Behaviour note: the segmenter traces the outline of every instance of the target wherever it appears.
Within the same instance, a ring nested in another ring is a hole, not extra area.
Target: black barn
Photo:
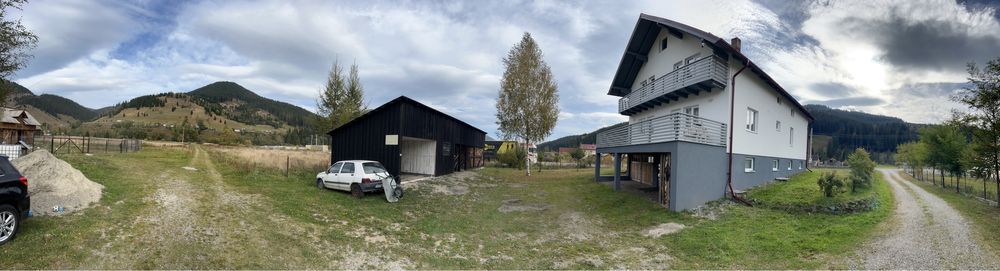
[[[444,175],[455,171],[479,167],[483,164],[482,153],[486,133],[464,122],[405,96],[401,96],[329,132],[331,139],[331,161],[352,160],[372,160],[381,162],[392,175],[404,174]]]

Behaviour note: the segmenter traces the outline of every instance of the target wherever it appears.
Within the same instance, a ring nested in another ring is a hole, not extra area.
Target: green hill
[[[4,80],[1,84],[8,92],[7,106],[15,107],[20,106],[30,106],[51,116],[71,122],[76,121],[87,121],[95,119],[99,115],[96,110],[85,107],[69,99],[56,95],[48,94],[36,95],[28,89],[14,82]]]
[[[226,116],[234,120],[250,124],[279,125],[283,123],[293,126],[306,126],[313,113],[297,106],[282,102],[262,97],[251,91],[233,82],[216,82],[192,91],[187,94],[202,99],[208,103],[201,105],[214,113]]]
[[[562,147],[577,147],[581,144],[595,144],[597,134],[606,130],[619,127],[628,123],[626,122],[621,123],[601,128],[593,132],[576,135],[565,136],[554,140],[542,143],[537,146],[539,150],[548,151],[555,151]]]
[[[898,144],[918,139],[917,130],[924,125],[908,123],[898,118],[853,111],[834,109],[821,105],[805,105],[806,109],[814,116],[815,120],[812,125],[813,133],[818,140],[814,140],[813,153],[821,159],[832,159],[844,160],[848,154],[858,147],[864,148],[873,154],[873,158],[880,162],[891,162],[891,153],[894,153]]]

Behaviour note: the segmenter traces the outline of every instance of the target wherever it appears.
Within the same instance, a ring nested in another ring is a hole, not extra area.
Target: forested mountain
[[[873,158],[882,162],[890,162],[892,154],[900,143],[916,140],[917,136],[917,130],[923,125],[907,123],[898,118],[852,111],[834,109],[821,105],[805,105],[806,109],[814,116],[815,120],[812,125],[814,137],[813,142],[813,152],[816,157],[823,160],[830,159],[844,160],[848,154],[858,147],[862,147],[872,153]],[[594,132],[578,135],[567,136],[547,142],[539,144],[539,150],[556,150],[560,147],[575,147],[581,144],[592,144],[596,142],[596,133],[625,124],[623,123],[599,129]]]
[[[537,149],[544,151],[556,151],[561,147],[570,147],[574,148],[579,146],[579,144],[595,144],[597,134],[606,130],[619,127],[628,123],[626,122],[621,123],[601,128],[593,132],[577,135],[566,136],[550,141],[538,144]]]
[[[302,126],[307,125],[313,113],[294,105],[262,97],[251,91],[233,82],[216,82],[192,91],[187,95],[200,98],[209,103],[201,105],[214,113],[228,116],[229,118],[239,121],[252,124],[265,124],[273,126],[280,123],[285,123],[291,126]]]
[[[220,143],[284,144],[301,144],[314,135],[309,122],[315,114],[302,108],[286,103],[262,97],[251,91],[233,82],[216,82],[186,93],[176,93],[170,92],[136,97],[112,106],[96,109],[84,107],[71,100],[55,95],[48,94],[36,95],[28,89],[14,82],[2,81],[0,85],[8,91],[6,106],[25,109],[43,123],[43,131],[59,134],[84,135],[88,134],[109,137],[126,137],[163,140],[197,140]]]
[[[28,89],[14,82],[3,80],[0,84],[9,91],[6,107],[31,107],[27,109],[34,115],[38,115],[38,112],[31,112],[37,109],[47,115],[39,117],[40,119],[53,118],[59,119],[66,122],[82,122],[91,120],[97,117],[98,113],[96,110],[85,107],[69,99],[60,96],[48,94],[36,95]]]
[[[873,154],[874,158],[887,163],[898,144],[917,139],[917,131],[922,125],[907,123],[898,118],[853,111],[834,109],[821,105],[805,105],[806,109],[814,116],[815,120],[812,125],[813,133],[818,140],[813,140],[814,154],[823,159],[833,158],[840,160],[844,160],[848,154],[858,147],[864,148]]]

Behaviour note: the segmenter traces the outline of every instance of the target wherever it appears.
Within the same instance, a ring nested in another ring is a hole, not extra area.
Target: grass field
[[[988,204],[979,200],[955,193],[954,189],[943,188],[939,186],[935,186],[929,183],[917,180],[908,174],[898,174],[907,180],[920,186],[929,192],[943,199],[952,207],[956,209],[967,219],[972,222],[973,230],[979,234],[975,235],[981,238],[979,244],[996,255],[1000,255],[1000,233],[1000,214],[1000,208]]]
[[[789,208],[813,206],[820,208],[838,207],[845,203],[858,201],[876,197],[876,193],[890,193],[885,184],[881,179],[877,181],[883,185],[868,187],[857,187],[853,193],[848,182],[846,184],[849,171],[845,169],[816,169],[812,171],[807,171],[792,177],[788,182],[778,182],[750,191],[748,197],[766,206]],[[840,188],[834,197],[825,197],[817,184],[817,180],[822,174],[832,172],[845,181],[845,187]],[[876,178],[881,178],[880,174],[876,173]],[[886,188],[884,191],[878,188]]]
[[[391,204],[375,193],[361,199],[351,198],[348,193],[315,188],[313,171],[294,170],[286,178],[283,171],[264,167],[241,168],[226,153],[196,147],[149,147],[138,153],[62,157],[107,189],[99,205],[79,213],[60,217],[38,217],[28,220],[17,240],[0,248],[0,266],[13,269],[150,269],[217,269],[240,268],[265,269],[393,269],[593,269],[624,268],[630,269],[833,268],[888,214],[888,209],[849,215],[801,214],[723,203],[707,208],[713,215],[669,212],[647,199],[628,193],[614,193],[607,184],[592,182],[592,169],[545,170],[525,178],[519,170],[490,168],[409,184],[402,202]],[[678,223],[687,227],[673,234],[650,238],[646,232],[665,223]],[[197,171],[183,170],[185,166],[196,167]]]

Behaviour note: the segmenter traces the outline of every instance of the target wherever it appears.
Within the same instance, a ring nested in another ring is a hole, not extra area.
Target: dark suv
[[[30,199],[28,193],[28,180],[14,167],[6,156],[0,156],[0,245],[3,245],[14,238],[19,228],[22,221],[30,215]]]

